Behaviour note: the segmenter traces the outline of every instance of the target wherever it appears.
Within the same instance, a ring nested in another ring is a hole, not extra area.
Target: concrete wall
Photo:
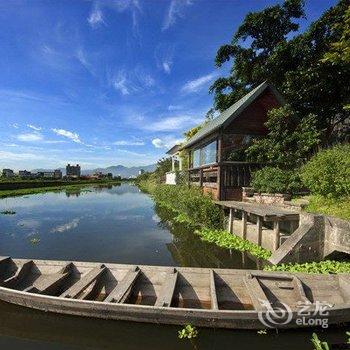
[[[350,222],[336,218],[305,213],[300,213],[300,223],[299,227],[273,254],[269,260],[273,264],[296,262],[302,263],[304,262],[319,261],[324,259],[332,253],[338,252],[350,254]]]

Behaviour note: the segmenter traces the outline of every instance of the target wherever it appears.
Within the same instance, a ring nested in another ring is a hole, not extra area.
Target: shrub
[[[345,145],[337,146],[330,149],[320,151],[303,166],[301,172],[301,177],[304,183],[313,194],[317,194],[328,197],[333,197],[350,196],[350,144]]]
[[[259,192],[276,193],[291,193],[296,192],[302,188],[302,184],[299,175],[294,171],[288,170],[284,170],[277,167],[266,167],[253,173],[252,180],[251,184],[254,189]]]

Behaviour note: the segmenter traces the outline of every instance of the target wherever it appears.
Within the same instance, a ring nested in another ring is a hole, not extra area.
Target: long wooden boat
[[[246,270],[143,266],[102,263],[12,259],[8,257],[0,257],[0,300],[5,302],[50,312],[106,319],[181,325],[189,323],[197,326],[245,329],[261,329],[270,326],[277,328],[292,328],[313,325],[307,320],[321,318],[332,324],[350,321],[350,274],[329,275],[270,273],[260,271]],[[300,325],[300,308],[301,304],[308,308],[309,315],[304,317],[304,322]]]

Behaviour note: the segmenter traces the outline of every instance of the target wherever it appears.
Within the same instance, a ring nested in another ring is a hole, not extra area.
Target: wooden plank
[[[212,270],[210,270],[210,289],[211,303],[211,307],[213,310],[217,310],[219,309],[218,304],[216,289],[215,278],[215,272]]]
[[[54,293],[57,289],[61,287],[63,282],[65,282],[71,275],[73,271],[74,264],[69,263],[57,273],[47,275],[43,275],[38,278],[31,286],[26,288],[24,291],[29,292],[33,292],[41,294]]]
[[[170,307],[173,297],[176,286],[178,276],[178,272],[174,269],[175,270],[167,274],[166,278],[161,291],[158,297],[154,306],[159,307]]]
[[[255,310],[259,311],[263,311],[267,309],[272,309],[271,305],[257,278],[255,276],[251,276],[253,275],[249,273],[244,277],[244,282],[253,305]]]
[[[136,266],[131,269],[117,285],[111,292],[108,296],[104,301],[106,302],[110,302],[123,303],[127,299],[130,294],[132,288],[136,281],[136,280],[140,273],[140,269]]]
[[[67,290],[60,295],[60,297],[65,298],[75,298],[86,288],[92,283],[96,281],[99,277],[107,271],[107,268],[102,264],[95,267],[95,268],[90,271],[72,286]]]
[[[7,288],[14,288],[16,284],[24,279],[32,270],[35,264],[32,260],[30,260],[24,262],[21,268],[16,271],[15,275],[4,280],[0,285],[1,285]]]
[[[298,301],[300,301],[308,304],[311,303],[311,302],[306,295],[305,292],[303,285],[301,281],[298,277],[294,276],[293,276],[292,280],[292,284],[296,293],[296,294],[299,299]]]

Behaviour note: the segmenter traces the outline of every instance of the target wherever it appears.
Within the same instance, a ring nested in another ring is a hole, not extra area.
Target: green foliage
[[[302,188],[302,184],[299,175],[295,171],[287,170],[283,170],[277,167],[266,167],[253,173],[252,178],[251,185],[255,190],[259,192],[272,193],[294,193],[298,191]]]
[[[268,114],[268,120],[265,124],[268,130],[268,135],[264,138],[256,140],[253,143],[246,151],[248,158],[253,161],[264,162],[272,162],[279,166],[287,169],[291,169],[302,164],[307,158],[311,151],[319,142],[320,133],[317,129],[316,124],[316,120],[314,115],[309,115],[300,121],[288,105],[283,107],[271,110]]]
[[[187,140],[188,140],[194,136],[196,134],[197,134],[200,129],[202,129],[202,128],[204,124],[200,124],[192,128],[185,132],[184,131],[184,135],[186,139]]]
[[[339,30],[341,32],[341,36],[339,40],[331,44],[330,51],[325,54],[321,62],[329,62],[336,63],[342,61],[346,63],[350,63],[350,4],[348,8],[344,14],[344,21],[340,23],[335,23],[335,30]]]
[[[232,42],[219,48],[215,61],[218,68],[226,61],[232,60],[234,64],[231,70],[232,74],[226,78],[218,78],[211,87],[210,91],[215,93],[215,108],[221,111],[227,108],[247,92],[247,87],[251,85],[255,86],[271,76],[267,69],[267,60],[281,42],[285,42],[289,33],[298,30],[298,25],[293,20],[303,17],[303,1],[299,0],[288,0],[282,5],[277,5],[269,7],[260,12],[248,13],[243,22],[233,36]]]
[[[196,233],[200,236],[202,240],[213,243],[221,247],[225,248],[238,250],[243,252],[246,251],[250,252],[253,256],[267,260],[271,256],[271,252],[247,240],[243,239],[224,230],[203,228],[204,229],[196,230]]]
[[[333,7],[328,10],[304,32],[295,36],[290,35],[299,28],[295,21],[303,16],[303,2],[298,0],[290,1],[286,0],[283,4],[270,7],[258,12],[248,14],[241,25],[233,36],[232,42],[219,48],[216,58],[216,65],[220,67],[224,62],[232,60],[233,64],[228,77],[221,77],[214,82],[210,89],[215,95],[215,108],[221,111],[229,107],[253,87],[266,80],[275,85],[283,94],[289,104],[298,123],[303,119],[311,115],[315,116],[317,130],[321,132],[321,139],[325,144],[331,139],[332,135],[338,136],[338,125],[345,125],[345,121],[349,116],[349,110],[343,107],[350,104],[350,66],[346,60],[338,60],[324,59],[339,49],[341,58],[348,50],[348,29],[349,25],[347,12],[349,7],[348,0],[341,0]],[[347,129],[341,131],[346,135]],[[295,146],[288,150],[296,150]],[[283,126],[283,120],[278,122]]]
[[[178,332],[178,338],[181,339],[192,339],[198,337],[198,333],[199,333],[197,329],[193,326],[189,324],[187,324],[184,328],[179,331]]]
[[[343,219],[350,220],[350,197],[334,198],[329,198],[318,195],[315,195],[307,197],[309,204],[305,208],[306,212],[317,213],[338,217]]]
[[[144,191],[151,194],[157,204],[172,210],[176,213],[182,215],[176,220],[189,221],[198,225],[213,228],[217,228],[222,227],[223,219],[223,211],[218,206],[214,204],[210,196],[203,194],[199,188],[177,185],[156,184],[156,183],[149,181],[138,182],[138,186]]]
[[[302,167],[301,176],[304,183],[310,190],[312,194],[317,194],[329,197],[339,197],[350,196],[350,144],[338,146],[318,152],[309,162]]]
[[[293,272],[293,273],[297,272],[308,273],[327,274],[350,273],[350,262],[326,260],[319,262],[314,262],[298,264],[298,263],[293,264],[293,263],[275,265],[271,266],[267,266],[263,269],[266,271],[280,271]]]
[[[3,210],[5,211],[1,211],[0,214],[7,215],[14,215],[17,213],[15,211],[9,210]]]
[[[328,350],[330,349],[328,343],[326,342],[321,341],[318,337],[316,333],[313,333],[312,336],[311,341],[314,347],[314,350]]]

